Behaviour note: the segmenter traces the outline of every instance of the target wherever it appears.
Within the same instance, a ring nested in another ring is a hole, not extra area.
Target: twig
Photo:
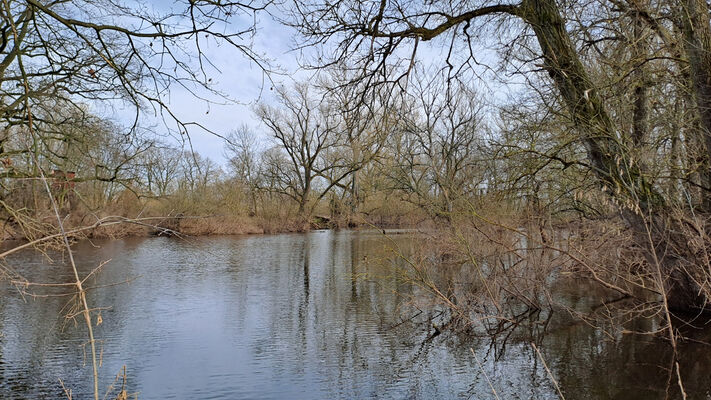
[[[541,353],[535,343],[531,342],[531,345],[536,352],[544,367],[559,396],[561,400],[565,400],[565,398],[558,384],[550,370],[547,365]]]
[[[472,347],[470,350],[473,356],[485,378],[494,396],[497,400],[501,400],[500,399],[496,391],[483,366],[478,359],[475,352]]]
[[[77,289],[84,311],[85,320],[87,327],[91,346],[94,384],[94,399],[99,400],[98,381],[98,369],[97,365],[95,344],[91,319],[85,292],[82,287],[82,282],[79,275],[68,238],[62,219],[59,214],[59,210],[37,156],[34,152],[30,151],[33,163],[37,166],[40,176],[56,217],[62,240],[68,252],[69,258],[75,278]],[[9,23],[13,33],[16,48],[19,48],[19,35],[13,19],[11,15],[11,10],[8,0],[3,0],[4,6],[7,13]],[[33,141],[37,141],[33,127],[33,118],[28,95],[25,100],[28,122],[28,130]],[[26,95],[30,93],[29,81],[27,77],[22,59],[19,53],[17,57],[19,70],[23,78],[24,88]]]

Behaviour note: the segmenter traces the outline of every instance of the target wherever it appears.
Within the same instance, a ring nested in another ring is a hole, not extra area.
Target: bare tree
[[[180,167],[181,176],[178,184],[180,192],[189,193],[198,196],[206,190],[210,184],[216,180],[220,173],[220,169],[210,158],[202,156],[198,153],[189,151],[184,151],[180,160]]]
[[[288,158],[288,167],[282,162],[266,168],[277,173],[273,178],[281,181],[281,192],[294,199],[298,205],[298,212],[306,217],[311,215],[319,201],[333,188],[341,184],[354,171],[362,167],[363,159],[354,160],[348,156],[345,146],[352,145],[354,134],[351,130],[351,139],[345,138],[351,128],[343,122],[334,102],[316,100],[310,93],[310,88],[303,84],[297,84],[293,90],[280,89],[279,94],[280,108],[264,105],[258,108],[257,113]]]
[[[182,133],[188,125],[166,107],[165,97],[174,86],[196,94],[214,92],[211,75],[218,71],[202,50],[210,42],[224,43],[262,67],[266,66],[249,45],[249,38],[256,31],[255,19],[240,26],[234,19],[249,15],[253,16],[268,5],[268,1],[229,2],[187,1],[176,4],[168,10],[110,0],[92,1],[13,1],[2,2],[2,42],[3,56],[0,62],[0,91],[4,98],[0,120],[9,125],[28,124],[28,107],[37,117],[33,122],[37,130],[45,121],[40,116],[47,100],[71,108],[87,101],[124,101],[134,106],[137,120],[141,109],[148,105],[177,123]]]
[[[122,130],[129,142],[142,136],[146,119],[162,118],[168,130],[185,138],[188,128],[201,126],[175,114],[167,105],[170,93],[187,93],[208,101],[228,98],[213,85],[213,75],[220,71],[203,50],[207,45],[224,44],[265,70],[268,65],[251,49],[251,37],[256,31],[256,18],[235,20],[244,16],[255,16],[268,5],[269,1],[228,2],[186,1],[167,8],[109,0],[91,1],[71,1],[7,0],[0,3],[0,94],[3,100],[0,109],[0,130],[7,133],[0,135],[0,159],[6,160],[2,173],[5,178],[36,178],[54,168],[76,170],[78,180],[98,179],[112,184],[119,180],[115,171],[110,171],[107,164],[72,166],[64,151],[93,146],[93,131],[107,124],[117,134]],[[133,111],[133,122],[127,127],[105,121],[88,110],[110,107]]]
[[[168,146],[164,146],[156,145],[146,154],[144,163],[142,167],[145,169],[145,181],[149,195],[161,197],[168,196],[176,187],[179,176],[180,168],[180,162],[182,154],[179,149]]]
[[[615,57],[635,59],[633,70],[653,65],[650,60],[670,60],[657,76],[668,76],[666,89],[680,81],[673,75],[679,71],[689,74],[685,88],[693,88],[693,100],[684,102],[698,115],[698,129],[686,130],[688,165],[701,172],[702,181],[697,183],[703,205],[710,193],[703,177],[709,168],[706,114],[708,110],[708,64],[711,42],[708,8],[703,0],[650,3],[617,1],[609,3],[578,1],[569,8],[555,0],[523,0],[519,2],[493,3],[487,1],[457,2],[384,1],[360,2],[342,0],[334,2],[297,2],[292,9],[293,21],[304,37],[304,45],[328,44],[319,55],[320,66],[333,64],[347,57],[360,71],[354,82],[360,85],[397,84],[404,87],[422,42],[434,41],[447,48],[441,60],[449,75],[463,79],[477,62],[477,44],[498,46],[501,54],[514,68],[514,73],[527,79],[534,75],[535,90],[551,92],[573,135],[570,142],[585,149],[583,164],[596,177],[598,190],[604,191],[639,238],[646,238],[652,223],[653,241],[643,240],[635,245],[647,248],[650,265],[661,262],[666,277],[663,290],[668,296],[670,307],[679,310],[703,310],[707,308],[701,277],[677,269],[675,259],[695,256],[687,254],[667,255],[660,261],[653,257],[657,247],[665,241],[665,223],[651,216],[663,214],[672,201],[666,197],[651,172],[661,172],[665,169],[651,170],[633,143],[651,140],[645,90],[637,90],[637,103],[630,114],[632,124],[616,111],[615,97],[608,97],[622,77],[604,73],[607,61],[614,43],[636,43],[632,46],[617,46],[625,51]],[[580,161],[560,158],[553,161],[563,164]],[[624,21],[632,21],[638,28],[623,28]],[[700,265],[697,272],[703,276],[707,266]],[[694,185],[694,180],[685,180],[683,184]],[[595,52],[602,56],[590,62]],[[661,144],[650,149],[662,150]],[[700,145],[705,151],[693,150]],[[487,37],[497,38],[486,42]]]
[[[232,173],[236,178],[237,182],[247,191],[250,198],[250,214],[256,214],[257,210],[257,197],[260,190],[262,174],[260,161],[260,154],[257,136],[248,125],[242,125],[237,130],[230,133],[227,138],[227,145],[225,149],[225,155],[228,157]]]
[[[341,190],[342,196],[348,204],[348,212],[350,216],[355,215],[365,196],[361,191],[360,172],[364,167],[378,158],[397,117],[394,110],[400,98],[396,93],[368,89],[348,84],[354,73],[342,63],[327,70],[326,77],[321,79],[318,85],[326,94],[324,100],[329,103],[329,108],[338,122],[338,139],[342,146],[335,155],[339,160],[332,160],[336,164],[343,164],[338,168],[333,168],[328,176],[323,176]]]
[[[76,116],[87,114],[85,104],[134,107],[134,122],[123,140],[111,135],[102,152],[90,154],[85,159],[94,161],[91,175],[106,185],[110,198],[116,180],[122,180],[130,161],[146,148],[135,148],[133,140],[146,110],[161,118],[181,135],[187,133],[188,127],[197,125],[174,114],[167,105],[167,97],[175,88],[197,95],[220,95],[212,86],[212,74],[218,71],[202,50],[210,42],[224,44],[263,67],[262,60],[251,50],[249,39],[255,30],[256,18],[245,18],[246,24],[230,23],[231,17],[256,16],[269,2],[217,2],[209,0],[185,1],[162,10],[145,4],[110,0],[89,1],[43,0],[3,0],[0,4],[0,129],[21,144],[8,154],[0,145],[0,158],[12,157],[4,165],[4,177],[15,178],[19,169],[12,166],[19,157],[28,166],[25,178],[36,179],[47,197],[56,217],[56,225],[72,266],[76,285],[76,297],[80,302],[88,333],[94,371],[94,399],[99,398],[97,356],[92,326],[92,310],[88,306],[82,280],[75,265],[66,229],[48,181],[47,160],[61,160],[73,146],[55,145],[61,141],[75,142],[70,120],[63,120],[60,114]],[[41,209],[35,200],[34,210]]]
[[[482,107],[477,95],[463,83],[456,80],[449,81],[441,74],[428,75],[421,70],[411,76],[409,84],[410,101],[402,111],[398,132],[393,139],[399,142],[395,146],[396,167],[385,171],[391,178],[397,189],[402,190],[414,197],[413,201],[437,217],[451,218],[455,204],[461,198],[470,199],[483,179],[483,172],[477,164],[479,151],[485,136],[485,130],[481,121]]]

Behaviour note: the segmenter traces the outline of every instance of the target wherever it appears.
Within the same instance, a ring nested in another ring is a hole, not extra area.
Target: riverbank
[[[347,220],[336,220],[326,216],[314,216],[309,219],[302,217],[286,217],[272,218],[257,216],[213,215],[203,216],[177,215],[169,216],[140,216],[131,218],[123,216],[89,216],[67,215],[63,220],[64,229],[73,237],[81,239],[113,239],[129,237],[174,236],[249,235],[301,232],[323,229],[391,228],[395,229],[416,227],[422,225],[423,221],[416,221],[410,218],[380,218],[374,221],[361,216]],[[48,215],[35,219],[32,224],[23,224],[12,220],[4,222],[0,235],[0,240],[34,240],[44,236],[56,234],[58,230],[55,217]]]

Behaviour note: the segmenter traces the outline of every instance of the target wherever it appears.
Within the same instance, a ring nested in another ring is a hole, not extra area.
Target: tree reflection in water
[[[609,324],[619,323],[600,318],[594,327],[559,308],[520,313],[515,324],[490,324],[495,333],[461,325],[444,330],[452,315],[450,309],[424,300],[425,291],[403,281],[390,248],[394,245],[376,232],[320,232],[269,236],[199,238],[188,242],[169,238],[140,238],[98,243],[99,249],[87,243],[77,243],[77,262],[88,269],[102,260],[114,259],[92,284],[101,285],[137,277],[131,283],[92,291],[91,304],[112,307],[103,313],[103,324],[97,327],[97,334],[103,341],[102,387],[107,387],[124,364],[128,366],[129,390],[140,393],[140,398],[423,398],[488,398],[493,396],[481,369],[469,349],[473,349],[500,398],[553,399],[558,397],[530,342],[536,343],[567,399],[666,399],[671,351],[664,341],[650,335],[621,334]],[[2,398],[56,398],[61,396],[60,377],[79,399],[91,392],[91,368],[83,364],[81,329],[62,325],[63,298],[23,299],[4,281],[0,306],[0,392]],[[710,337],[695,333],[695,340],[681,343],[685,385],[691,399],[708,398],[711,357]],[[30,280],[48,282],[72,278],[58,265],[49,265],[44,258],[26,252],[12,260]],[[561,282],[551,290],[557,302],[582,311],[601,302],[594,290],[579,283]],[[444,269],[436,279],[452,302],[474,284],[465,267]],[[654,331],[655,320],[634,319],[624,323],[628,331]],[[403,251],[412,251],[417,244],[409,234],[394,236]],[[678,394],[669,390],[669,399]]]

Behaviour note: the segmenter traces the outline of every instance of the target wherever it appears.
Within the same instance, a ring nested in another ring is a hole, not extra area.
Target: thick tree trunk
[[[700,121],[700,135],[705,148],[704,165],[701,173],[702,183],[707,189],[702,192],[704,209],[711,210],[711,147],[711,26],[710,22],[711,14],[705,0],[680,0],[679,8],[684,42],[684,48],[686,52]]]
[[[651,275],[658,274],[657,279],[661,279],[661,285],[666,296],[669,309],[677,313],[690,314],[696,314],[703,313],[711,316],[711,308],[708,303],[711,297],[708,284],[710,276],[707,262],[708,258],[705,243],[709,238],[703,233],[708,229],[700,219],[661,214],[651,217],[644,228],[645,232],[637,236],[637,245],[645,249],[654,249],[646,252]]]
[[[624,205],[636,212],[645,212],[663,203],[662,198],[642,175],[638,165],[631,157],[607,111],[600,96],[584,68],[566,30],[565,24],[555,0],[524,0],[521,4],[518,13],[531,27],[536,35],[543,54],[545,65],[573,119],[587,149],[587,156],[599,179]]]
[[[310,217],[310,215],[305,215],[306,208],[310,194],[311,190],[311,177],[307,176],[304,181],[304,185],[302,193],[300,198],[298,212],[300,216]]]
[[[569,36],[555,0],[523,0],[518,13],[531,27],[536,35],[543,54],[545,66],[553,80],[586,146],[588,158],[602,184],[612,191],[612,195],[621,205],[624,219],[636,235],[639,246],[644,247],[651,274],[657,272],[671,308],[676,310],[695,311],[705,308],[706,297],[702,295],[693,269],[681,267],[678,260],[691,256],[679,248],[678,254],[667,254],[660,250],[669,238],[665,228],[672,228],[659,222],[669,223],[664,217],[664,199],[642,175],[638,162],[633,159],[626,143],[639,141],[643,138],[646,102],[645,93],[638,93],[639,102],[634,117],[639,119],[631,141],[615,128],[601,98],[582,64]],[[693,32],[699,45],[694,47],[695,78],[698,104],[704,106],[700,112],[706,113],[704,125],[711,133],[711,52],[703,52],[698,48],[711,49],[711,31],[709,27],[708,10],[704,8],[706,14],[704,28]],[[694,3],[698,9],[704,0],[682,0],[688,3]],[[711,152],[711,136],[706,134],[706,144]],[[704,18],[698,17],[695,24]],[[702,13],[698,10],[695,15]]]

